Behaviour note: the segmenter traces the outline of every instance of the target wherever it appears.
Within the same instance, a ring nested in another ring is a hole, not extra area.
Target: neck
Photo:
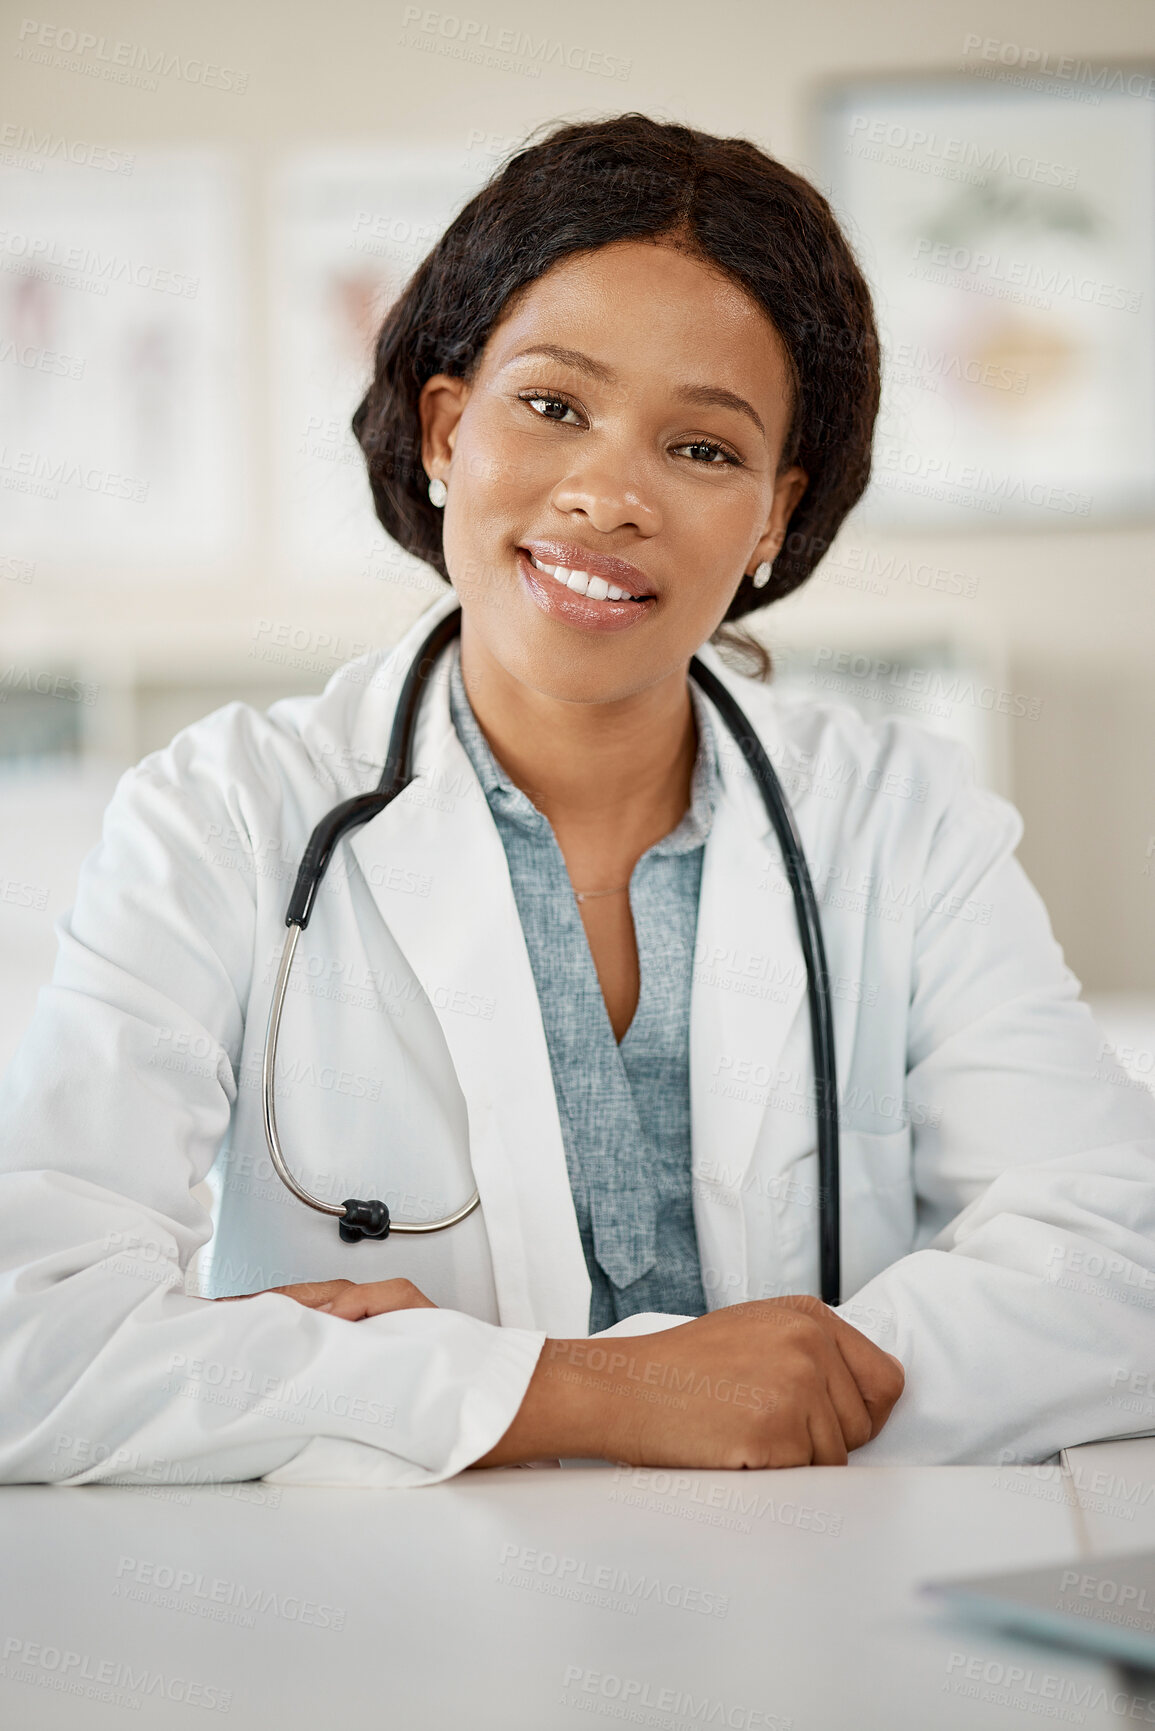
[[[613,834],[625,855],[667,833],[687,810],[698,740],[685,667],[640,692],[604,703],[565,700],[546,695],[510,675],[462,623],[461,673],[470,704],[494,755],[510,779],[550,821],[555,831]]]

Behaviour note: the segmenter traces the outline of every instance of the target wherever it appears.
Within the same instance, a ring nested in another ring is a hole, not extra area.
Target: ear
[[[771,511],[763,534],[749,558],[756,563],[766,560],[773,563],[785,540],[790,519],[806,489],[810,477],[796,464],[776,477]]]
[[[451,463],[458,423],[470,393],[470,386],[462,379],[443,373],[432,376],[423,386],[417,403],[422,432],[421,452],[422,464],[428,476],[445,479]]]

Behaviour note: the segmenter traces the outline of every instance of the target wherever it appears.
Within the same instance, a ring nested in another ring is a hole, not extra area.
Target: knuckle
[[[826,1380],[819,1366],[811,1356],[799,1354],[796,1358],[792,1370],[794,1385],[808,1396],[815,1394],[826,1386]]]
[[[864,1397],[877,1404],[892,1406],[896,1403],[905,1386],[905,1374],[887,1361],[871,1375],[866,1385],[870,1393],[864,1393]]]
[[[821,1324],[813,1315],[803,1314],[795,1320],[795,1344],[811,1354],[826,1337]]]
[[[388,1290],[391,1297],[401,1300],[409,1299],[418,1294],[418,1289],[412,1281],[405,1277],[395,1277],[383,1283]]]

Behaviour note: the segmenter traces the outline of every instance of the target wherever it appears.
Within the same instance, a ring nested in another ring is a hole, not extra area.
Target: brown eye
[[[677,448],[687,451],[708,453],[711,461],[701,466],[722,466],[722,464],[714,463],[712,459],[719,456],[725,464],[736,465],[739,460],[725,448],[710,441],[697,440]]]
[[[544,393],[535,393],[521,400],[534,407],[534,412],[538,414],[539,418],[553,420],[564,424],[564,415],[569,412],[577,413],[571,404],[559,397]],[[539,404],[545,404],[547,408],[558,409],[563,412],[559,415],[543,413],[535,407]]]

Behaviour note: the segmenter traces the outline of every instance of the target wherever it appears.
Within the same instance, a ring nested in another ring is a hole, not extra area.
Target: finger
[[[765,1443],[764,1467],[776,1469],[815,1464],[815,1442],[810,1430],[808,1407],[796,1404],[788,1421],[776,1427]]]
[[[860,1392],[872,1424],[871,1438],[879,1434],[903,1390],[905,1374],[899,1360],[879,1347],[866,1336],[827,1307],[824,1320],[829,1337],[837,1347]]]
[[[865,1401],[860,1387],[851,1373],[842,1354],[829,1338],[826,1342],[827,1353],[823,1361],[827,1379],[827,1391],[847,1452],[862,1446],[875,1435],[874,1418]]]
[[[319,1308],[340,1289],[352,1283],[339,1279],[326,1282],[306,1282],[258,1290],[253,1293],[229,1295],[217,1299],[216,1302],[230,1302],[245,1298],[264,1295],[271,1292],[292,1297],[296,1301],[310,1308]]]
[[[826,1395],[833,1410],[845,1451],[862,1446],[875,1435],[875,1418],[867,1407],[862,1391],[840,1348],[847,1335],[856,1333],[827,1306],[811,1295],[789,1295],[778,1310],[776,1321],[799,1331],[799,1339],[814,1367],[821,1375]],[[860,1337],[871,1353],[883,1357],[873,1344]]]
[[[872,1423],[872,1437],[877,1436],[886,1423],[904,1388],[905,1375],[900,1362],[877,1347],[867,1354],[856,1348],[852,1348],[843,1354],[855,1378]]]
[[[379,1282],[352,1284],[346,1290],[335,1295],[330,1302],[321,1307],[333,1315],[345,1320],[358,1321],[370,1316],[408,1309],[437,1307],[411,1282],[403,1277]]]
[[[335,1279],[331,1281],[298,1283],[267,1289],[288,1296],[308,1308],[320,1309],[325,1308],[346,1290],[353,1288],[353,1283],[345,1279]]]
[[[848,1452],[835,1408],[828,1398],[820,1397],[811,1404],[807,1413],[807,1423],[812,1445],[811,1464],[822,1466],[847,1466]]]

